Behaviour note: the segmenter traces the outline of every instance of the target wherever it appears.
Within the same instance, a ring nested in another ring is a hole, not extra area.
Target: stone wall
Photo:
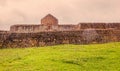
[[[10,27],[10,32],[13,33],[33,33],[38,32],[47,31],[48,26],[38,25],[14,25]]]
[[[10,27],[10,32],[13,33],[33,33],[40,32],[53,31],[67,31],[76,30],[77,25],[54,25],[50,26],[40,25],[14,25]]]
[[[108,29],[110,30],[105,29],[107,30],[103,29],[105,30],[86,29],[85,30],[75,31],[65,31],[67,32],[63,31],[65,32],[60,31],[58,32],[48,32],[32,33],[11,33],[1,34],[0,37],[0,42],[1,40],[0,44],[1,48],[7,48],[11,47],[12,48],[21,47],[25,48],[23,47],[33,47],[46,46],[50,45],[65,44],[85,44],[100,43],[115,42],[116,42],[120,41],[120,31],[118,30],[112,30]]]
[[[78,26],[80,26],[80,29],[86,29],[90,28],[99,29],[120,29],[120,23],[79,23]]]
[[[58,19],[53,16],[50,14],[49,14],[42,19],[41,20],[41,24],[46,26],[57,25],[58,25]]]
[[[0,32],[0,47],[2,47],[2,45],[7,38],[9,37],[10,33],[6,32]]]
[[[84,29],[91,29],[89,28],[96,29],[111,29],[120,30],[120,23],[81,23],[77,25],[53,25],[49,26],[43,25],[14,25],[10,27],[10,31],[13,33],[32,33],[39,32],[54,31],[70,31],[75,30],[73,31]]]
[[[82,23],[78,24],[82,27],[79,28],[84,29],[92,28],[97,29],[106,29],[107,27],[106,28],[106,23]]]

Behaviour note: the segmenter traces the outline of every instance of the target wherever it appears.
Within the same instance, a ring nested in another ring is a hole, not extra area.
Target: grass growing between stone
[[[6,49],[1,49],[0,52],[0,71],[84,71],[104,71],[119,71],[120,69],[120,43],[109,43],[105,44],[101,44],[83,45],[67,45],[69,44],[63,45],[50,46],[39,48],[24,48]]]

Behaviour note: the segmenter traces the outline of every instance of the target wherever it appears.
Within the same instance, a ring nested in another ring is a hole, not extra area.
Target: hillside
[[[1,49],[0,52],[0,71],[82,71],[80,70],[93,71],[104,70],[119,71],[120,69],[120,43],[109,43],[105,44],[101,44],[83,45],[62,45],[50,46],[38,48],[37,47],[33,48],[24,48],[6,49]]]

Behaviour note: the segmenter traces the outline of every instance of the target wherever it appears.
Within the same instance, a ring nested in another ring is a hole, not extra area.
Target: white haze
[[[53,14],[53,15],[59,19],[59,23],[62,24],[77,24],[81,22],[120,22],[120,0],[0,0],[0,30],[9,30],[9,27],[14,24],[38,24],[40,23],[40,19],[49,13]]]

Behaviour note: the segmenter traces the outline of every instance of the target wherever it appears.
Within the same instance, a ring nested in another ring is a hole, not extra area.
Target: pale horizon
[[[120,1],[118,0],[64,0],[49,0],[51,1],[45,0],[11,0],[0,0],[0,10],[1,8],[0,15],[0,30],[9,30],[11,25],[20,24],[40,24],[40,20],[45,16],[48,14],[52,14],[54,16],[59,20],[59,24],[77,24],[81,22],[95,22],[114,23],[112,22],[119,23],[120,21],[120,8],[119,10],[120,5]]]

